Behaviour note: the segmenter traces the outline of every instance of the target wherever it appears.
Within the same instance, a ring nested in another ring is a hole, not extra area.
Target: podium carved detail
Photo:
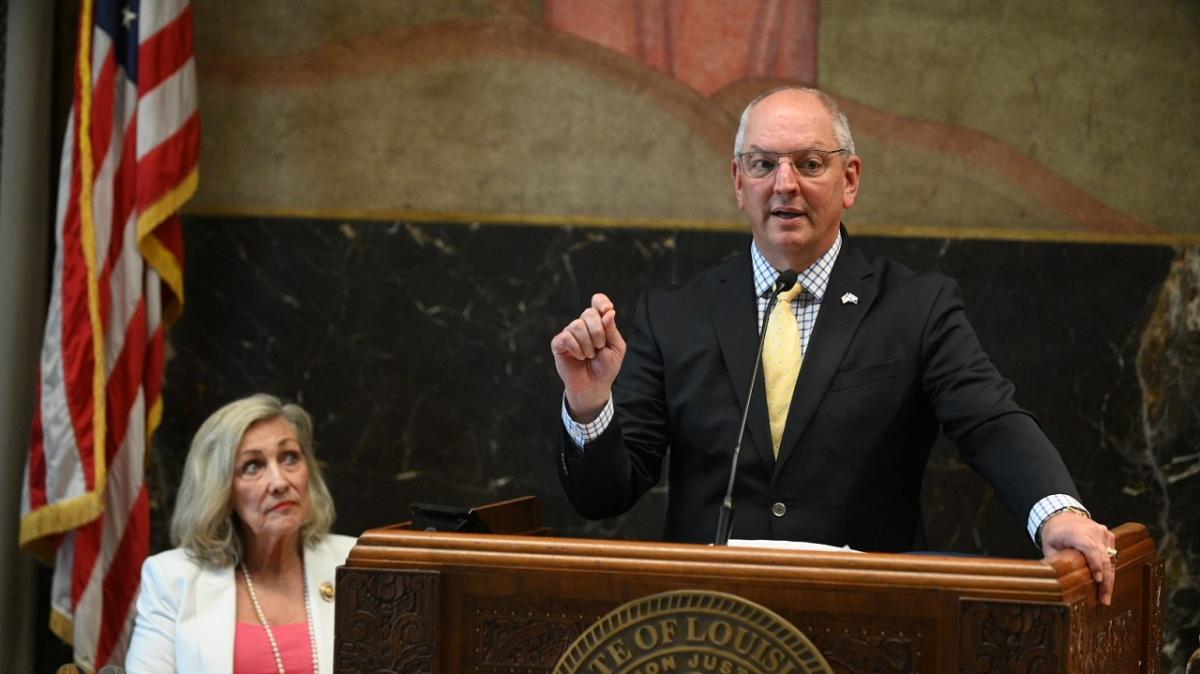
[[[1035,673],[1052,671],[1057,660],[1057,653],[1065,642],[1066,607],[964,600],[961,605],[962,643],[960,653],[960,671],[968,674]]]
[[[1108,668],[1112,668],[1119,664],[1125,663],[1136,657],[1135,648],[1136,641],[1128,637],[1136,633],[1137,623],[1132,608],[1127,606],[1107,621],[1101,624],[1091,631],[1089,647],[1084,651],[1084,672],[1101,672]]]
[[[874,674],[905,674],[929,670],[932,666],[933,645],[930,638],[935,632],[935,622],[927,620],[890,619],[879,616],[818,614],[793,615],[784,611],[782,614],[803,630],[819,649],[836,672],[870,672]]]
[[[486,672],[491,668],[507,672],[516,667],[549,672],[566,648],[609,609],[606,605],[589,602],[527,602],[495,599],[480,601],[475,608],[475,624],[479,642],[475,648],[480,666],[475,671]]]
[[[366,572],[343,568],[338,571],[338,598],[336,606],[335,667],[337,671],[386,671],[401,674],[430,674],[436,670],[439,571],[377,570]]]

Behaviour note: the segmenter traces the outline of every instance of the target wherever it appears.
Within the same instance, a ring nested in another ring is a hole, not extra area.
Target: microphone
[[[797,280],[798,273],[789,269],[779,274],[771,290],[771,295],[764,316],[758,348],[756,355],[734,450],[727,490],[719,512],[715,541],[715,545],[727,545],[732,528],[733,509],[732,500],[739,458],[755,382],[759,368],[770,316],[780,294],[792,288]]]

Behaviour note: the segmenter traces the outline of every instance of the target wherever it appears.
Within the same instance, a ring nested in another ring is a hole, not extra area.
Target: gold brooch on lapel
[[[320,583],[319,591],[322,598],[327,602],[331,602],[334,600],[335,592],[333,584],[328,581]]]
[[[848,303],[853,304],[857,304],[859,300],[857,296],[852,293],[847,292],[840,298],[843,305]]]

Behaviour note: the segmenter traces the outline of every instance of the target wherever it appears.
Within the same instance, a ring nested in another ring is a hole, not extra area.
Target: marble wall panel
[[[191,435],[208,413],[229,400],[261,389],[300,402],[315,415],[318,450],[340,513],[335,529],[350,534],[407,518],[411,501],[472,505],[530,493],[542,499],[545,524],[566,535],[655,539],[660,531],[665,484],[623,518],[587,523],[569,509],[554,473],[561,389],[549,353],[549,338],[583,307],[594,290],[604,290],[630,312],[641,289],[681,281],[748,244],[745,234],[679,230],[601,229],[190,216],[185,218],[187,303],[182,320],[171,330],[164,422],[154,441],[152,483],[155,550],[167,546],[165,526]],[[1178,664],[1195,646],[1200,610],[1197,582],[1200,529],[1197,525],[1196,387],[1198,326],[1196,253],[1160,246],[863,238],[863,245],[920,269],[940,270],[960,280],[975,329],[994,362],[1017,386],[1019,401],[1039,417],[1076,478],[1085,503],[1104,523],[1143,522],[1150,527],[1168,562],[1168,661]],[[938,445],[927,472],[924,493],[929,544],[932,549],[1031,558],[1039,556],[1018,521],[1002,510],[985,484],[959,461],[951,447]]]

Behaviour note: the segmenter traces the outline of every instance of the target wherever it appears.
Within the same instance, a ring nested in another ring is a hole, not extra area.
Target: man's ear
[[[732,178],[734,186],[736,199],[740,210],[744,210],[744,201],[742,189],[743,185],[736,157],[731,162],[730,167],[731,165]]]
[[[862,166],[861,160],[857,155],[853,155],[847,160],[844,172],[843,203],[843,209],[850,209],[854,204],[858,194],[861,176]]]

